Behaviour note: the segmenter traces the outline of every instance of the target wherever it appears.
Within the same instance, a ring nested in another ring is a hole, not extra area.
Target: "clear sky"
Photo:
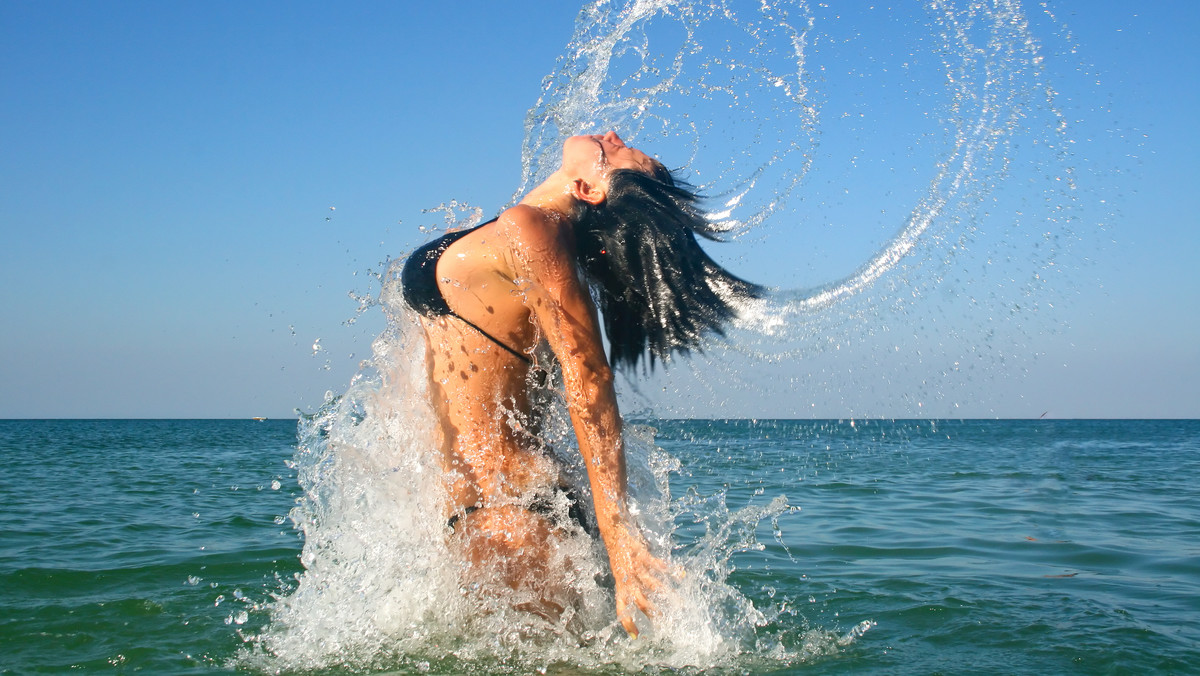
[[[378,308],[359,313],[356,298],[377,292],[372,272],[425,239],[418,226],[438,221],[421,211],[453,199],[493,209],[507,202],[519,181],[523,120],[572,35],[576,10],[561,2],[362,3],[270,2],[12,2],[0,3],[0,289],[0,417],[281,417],[317,406],[327,390],[341,392],[383,325]],[[1078,67],[1048,66],[1085,164],[1100,176],[1086,188],[1112,208],[1103,228],[1082,228],[1060,306],[1020,344],[1032,355],[1015,372],[974,375],[958,394],[954,377],[940,377],[935,406],[919,407],[922,362],[852,364],[871,373],[871,387],[829,386],[829,374],[850,368],[827,356],[796,366],[802,392],[737,392],[734,407],[680,409],[693,414],[864,416],[948,415],[1026,417],[1200,417],[1200,221],[1192,207],[1197,175],[1200,52],[1193,46],[1200,10],[1194,2],[1061,1],[1049,5],[1074,37]],[[756,280],[781,286],[797,283],[798,252],[750,237],[729,245]],[[861,240],[851,229],[827,248],[832,258],[861,259]],[[903,211],[912,205],[871,204],[870,209]],[[819,87],[843,86],[831,73]],[[870,87],[856,82],[855,93],[871,97]],[[1050,179],[1017,175],[1018,184]]]

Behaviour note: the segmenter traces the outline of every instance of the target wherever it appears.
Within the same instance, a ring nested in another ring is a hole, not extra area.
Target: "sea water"
[[[674,552],[685,558],[707,548],[728,549],[724,581],[753,605],[763,622],[733,650],[718,654],[714,663],[645,664],[649,673],[800,673],[1195,674],[1200,652],[1200,421],[925,420],[646,420],[659,447],[680,462],[669,478],[680,512]],[[0,497],[0,672],[8,674],[86,672],[176,674],[275,671],[270,662],[247,662],[255,638],[272,622],[271,606],[295,589],[303,543],[286,518],[301,496],[292,462],[297,429],[296,421],[26,421],[0,420]],[[344,668],[335,653],[304,673],[622,673],[623,667],[594,663],[589,647],[540,653],[536,644],[521,654],[459,656],[454,645],[404,654],[382,639],[368,663]],[[334,626],[309,637],[316,645],[336,635]],[[770,503],[785,494],[790,508],[779,513]],[[747,510],[774,514],[761,521],[745,518]]]
[[[614,625],[601,548],[587,537],[569,542],[571,585],[583,601],[569,623],[545,622],[464,588],[451,572],[436,473],[428,452],[430,424],[412,318],[396,300],[395,275],[384,270],[377,303],[390,322],[355,381],[298,421],[4,421],[0,426],[5,512],[0,549],[0,635],[5,673],[87,669],[183,674],[219,671],[460,673],[785,672],[1181,673],[1197,659],[1196,422],[660,420],[651,400],[626,427],[633,497],[652,546],[686,573],[662,600],[664,616],[636,643]],[[585,5],[575,34],[528,117],[522,190],[549,171],[563,135],[616,127],[682,169],[716,204],[712,216],[732,238],[758,244],[795,229],[819,250],[814,221],[862,220],[846,203],[875,205],[877,230],[848,237],[865,248],[751,308],[726,341],[707,344],[699,382],[661,386],[694,398],[743,386],[837,402],[855,400],[896,353],[916,345],[918,386],[902,389],[916,412],[958,383],[1019,371],[1022,348],[1061,289],[1064,258],[1080,226],[1071,137],[1042,64],[1049,54],[1030,21],[1056,26],[1048,11],[1029,12],[1016,0],[837,9],[825,3],[641,0]],[[552,402],[547,436],[579,483],[582,475],[562,407]],[[823,374],[808,366],[820,353],[865,345],[854,368]],[[847,185],[865,186],[879,169],[909,176],[885,194],[848,197]],[[1012,174],[1040,177],[1016,193],[1002,190]],[[794,368],[788,377],[755,377],[754,365]],[[883,40],[893,47],[871,54],[853,46]]]

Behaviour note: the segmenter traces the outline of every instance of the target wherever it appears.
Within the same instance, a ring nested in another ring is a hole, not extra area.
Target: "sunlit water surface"
[[[164,674],[297,671],[308,673],[620,673],[641,664],[651,673],[838,673],[1191,674],[1200,656],[1200,421],[762,421],[656,421],[657,445],[681,463],[669,476],[677,509],[674,556],[704,560],[716,549],[721,570],[703,575],[710,583],[727,585],[754,607],[752,628],[687,657],[666,646],[614,638],[604,649],[538,642],[516,647],[501,636],[445,638],[419,646],[407,632],[371,635],[372,648],[341,646],[345,626],[379,604],[348,584],[335,605],[295,627],[310,646],[303,660],[266,657],[254,638],[270,630],[279,596],[295,592],[302,543],[285,517],[301,494],[290,469],[297,425],[287,421],[0,421],[1,493],[6,500],[0,542],[0,672],[14,674],[86,671]],[[387,569],[406,556],[398,551],[377,561]],[[409,591],[403,570],[395,572],[394,589]],[[791,509],[771,506],[783,494]],[[747,513],[778,514],[755,522]]]

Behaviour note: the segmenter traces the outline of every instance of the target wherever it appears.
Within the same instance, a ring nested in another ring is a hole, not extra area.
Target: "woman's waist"
[[[460,473],[470,486],[471,493],[494,500],[519,500],[546,488],[552,488],[565,484],[561,463],[554,457],[540,451],[522,450],[505,454],[504,458],[463,458],[465,472]]]
[[[531,528],[535,523],[557,529],[569,529],[578,528],[594,537],[598,535],[588,504],[584,502],[579,492],[569,485],[558,485],[532,491],[519,499],[513,498],[461,506],[448,513],[447,525],[451,532],[457,533],[460,525],[467,523],[474,529],[505,533],[511,536],[524,532],[518,525],[522,523]],[[517,533],[513,533],[514,526],[518,527]]]

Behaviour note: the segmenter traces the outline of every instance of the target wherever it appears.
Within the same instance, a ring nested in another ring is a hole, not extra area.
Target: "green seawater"
[[[757,523],[756,546],[733,551],[728,581],[771,619],[732,664],[649,668],[662,673],[931,674],[1200,674],[1200,421],[650,421],[658,445],[681,462],[670,481],[672,499],[681,505],[675,540],[681,556],[701,545],[712,522],[694,516],[767,504],[783,494],[795,509]],[[270,602],[294,588],[302,542],[286,516],[301,495],[289,463],[296,450],[296,421],[38,421],[0,420],[0,501],[0,674],[85,673],[207,674],[261,669],[240,656],[270,618]],[[536,661],[474,660],[453,654],[396,655],[382,644],[374,673],[527,673]],[[541,666],[549,673],[593,673],[561,660]],[[347,673],[332,666],[316,673]]]

